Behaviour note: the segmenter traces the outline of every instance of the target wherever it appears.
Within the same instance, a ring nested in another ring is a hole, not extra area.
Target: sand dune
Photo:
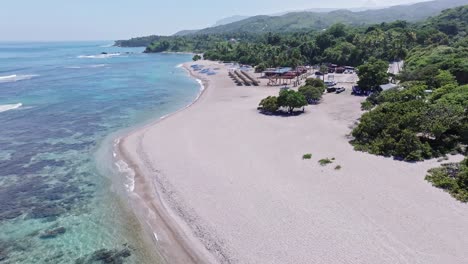
[[[340,95],[327,94],[320,105],[307,107],[304,115],[290,117],[267,116],[258,113],[256,108],[261,98],[278,93],[278,87],[238,87],[228,78],[225,66],[205,61],[204,65],[222,68],[216,76],[203,77],[208,86],[203,96],[192,106],[162,121],[135,131],[122,140],[121,153],[137,171],[135,199],[142,220],[157,236],[157,243],[170,263],[398,263],[466,263],[468,256],[468,205],[457,202],[449,195],[427,183],[424,179],[427,170],[438,165],[435,160],[414,164],[354,151],[347,136],[361,113],[359,108],[362,98],[351,96],[348,91]],[[323,158],[335,158],[334,164],[321,167],[317,161]],[[312,160],[301,160],[304,153],[312,153]],[[342,166],[341,170],[334,170],[336,165]],[[350,83],[342,84],[350,89]],[[451,157],[458,161],[462,157]]]

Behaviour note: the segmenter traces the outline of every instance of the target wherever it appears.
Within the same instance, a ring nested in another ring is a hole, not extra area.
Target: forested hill
[[[421,21],[431,16],[438,15],[442,10],[463,5],[468,4],[468,0],[435,0],[437,1],[424,2],[411,5],[403,5],[380,9],[355,12],[344,10],[339,10],[328,12],[301,12],[289,13],[282,16],[257,16],[248,18],[240,21],[200,30],[187,30],[180,32],[177,36],[214,34],[229,37],[243,33],[246,34],[255,34],[271,32],[282,33],[301,32],[325,29],[338,22],[348,25],[358,26],[399,20],[403,20],[411,22]],[[120,40],[115,43],[116,46],[128,47],[149,46],[152,42],[161,40],[161,36],[152,35],[154,36],[139,37],[128,40]]]
[[[357,26],[385,22],[391,22],[397,20],[404,20],[410,22],[420,21],[432,16],[438,15],[442,10],[453,7],[468,4],[468,0],[438,0],[436,1],[424,2],[411,5],[402,5],[382,9],[353,12],[346,10],[339,10],[326,13],[304,12],[289,13],[282,16],[257,16],[233,23],[216,27],[208,28],[191,33],[194,34],[221,34],[239,32],[258,33],[275,32],[279,33],[327,29],[331,24],[340,23]]]

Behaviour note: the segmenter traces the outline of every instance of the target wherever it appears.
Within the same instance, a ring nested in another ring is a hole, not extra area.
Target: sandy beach
[[[276,95],[279,87],[265,87],[266,81],[259,87],[236,86],[228,76],[227,66],[213,62],[196,62],[210,68],[221,68],[216,75],[210,76],[192,72],[195,77],[203,80],[206,88],[198,100],[192,105],[162,120],[134,131],[120,140],[120,155],[135,171],[135,189],[131,196],[138,216],[168,263],[356,263],[404,263],[413,264],[466,263],[468,256],[468,205],[461,203],[424,180],[427,170],[441,165],[435,160],[418,163],[408,163],[355,151],[348,141],[351,129],[361,115],[360,104],[364,98],[350,95],[351,82],[337,84],[348,88],[344,94],[325,94],[321,104],[306,107],[306,112],[298,116],[283,117],[262,115],[257,111],[258,101],[269,95]],[[332,165],[322,166],[317,161],[324,158],[335,159]],[[302,160],[302,154],[312,153],[312,160]],[[462,157],[455,156],[452,161],[460,161]]]

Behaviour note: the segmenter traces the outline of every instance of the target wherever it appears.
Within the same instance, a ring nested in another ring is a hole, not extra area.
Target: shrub
[[[203,58],[199,55],[197,54],[193,57],[193,61],[197,61],[202,59]]]
[[[341,170],[342,168],[342,166],[341,165],[337,165],[335,168],[335,170]]]
[[[322,97],[323,93],[323,92],[320,87],[307,86],[303,86],[298,89],[298,92],[303,95],[306,99],[308,103],[316,103],[320,101]]]
[[[322,166],[325,166],[334,162],[328,158],[324,159],[319,160],[319,164]]]
[[[441,167],[430,170],[428,175],[426,176],[426,180],[432,183],[433,186],[443,189],[449,193],[455,198],[463,202],[468,202],[468,158],[460,163],[455,163],[445,164]]]
[[[306,86],[319,87],[319,88],[321,87],[325,89],[326,89],[326,86],[323,80],[316,78],[310,78],[306,80]]]
[[[309,159],[313,158],[312,157],[312,154],[304,154],[303,157],[304,160]]]
[[[293,90],[281,90],[279,94],[277,101],[279,107],[285,107],[287,108],[289,113],[293,113],[294,109],[306,106],[308,103],[305,97],[300,93]]]
[[[275,96],[268,96],[268,97],[263,99],[260,103],[259,105],[261,108],[261,109],[263,112],[272,113],[276,112],[279,108],[277,101],[279,99]]]

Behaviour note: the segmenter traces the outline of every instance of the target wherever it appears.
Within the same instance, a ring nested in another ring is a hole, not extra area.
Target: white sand
[[[435,160],[413,164],[353,151],[347,136],[360,114],[360,102],[364,99],[348,94],[326,94],[321,105],[307,107],[304,115],[290,117],[267,116],[258,113],[256,108],[261,98],[276,94],[279,89],[270,87],[236,87],[228,77],[224,66],[204,61],[204,65],[222,68],[221,72],[209,78],[209,87],[197,103],[163,121],[136,131],[123,139],[122,152],[138,173],[135,192],[142,214],[152,218],[139,218],[159,233],[158,244],[170,263],[408,263],[412,264],[447,263],[468,263],[468,205],[458,202],[448,194],[432,186],[424,180],[427,169],[438,166]],[[335,157],[335,163],[325,167],[320,166],[317,160]],[[304,153],[313,153],[312,160],[301,160]],[[336,165],[342,165],[341,171],[334,170]]]

